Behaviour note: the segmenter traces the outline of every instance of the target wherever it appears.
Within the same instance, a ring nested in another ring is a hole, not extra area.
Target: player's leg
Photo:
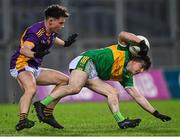
[[[72,70],[71,75],[70,73],[69,81],[68,85],[62,86],[54,90],[55,91],[51,93],[51,96],[55,99],[64,97],[68,95],[73,95],[79,93],[80,91],[84,86],[85,85],[88,78],[88,74],[86,72],[79,70]]]
[[[54,69],[41,68],[40,74],[38,76],[36,80],[37,81],[37,85],[55,85],[55,87],[51,92],[51,93],[55,91],[54,90],[58,89],[58,87],[65,85],[67,85],[69,80],[69,77],[63,73],[59,71],[53,70]],[[60,100],[58,97],[57,99],[52,102],[52,103],[47,106],[49,108],[55,109],[54,108],[59,101]]]
[[[16,130],[21,130],[25,128],[32,128],[30,127],[34,126],[34,122],[30,120],[28,120],[28,114],[31,103],[32,98],[34,95],[36,91],[36,82],[34,77],[32,73],[28,71],[24,71],[20,73],[17,77],[18,82],[20,86],[24,93],[23,94],[21,98],[20,99],[19,106],[20,104],[20,118],[19,122],[16,126]]]
[[[110,85],[99,79],[91,79],[93,80],[88,80],[86,84],[87,87],[92,90],[98,93],[98,94],[105,95],[103,96],[107,97],[108,103],[108,105],[115,119],[118,124],[119,127],[122,128],[135,127],[139,124],[141,120],[140,119],[128,120],[130,119],[125,119],[121,113],[120,114],[119,106],[119,102],[118,91]]]
[[[17,81],[22,91],[24,92],[24,88],[21,82],[19,82],[21,81],[17,79]]]
[[[88,77],[87,73],[84,72],[79,70],[73,70],[70,75],[69,80],[69,81],[68,85],[60,86],[56,87],[53,92],[43,100],[40,102],[35,102],[34,105],[39,118],[40,119],[44,119],[44,109],[56,99],[64,97],[68,95],[71,95],[79,93],[82,88],[85,84]]]
[[[88,80],[86,86],[87,87],[92,90],[98,93],[99,94],[103,95],[103,96],[107,97],[108,105],[112,113],[116,113],[119,112],[119,102],[118,91],[110,85],[101,80],[102,79],[96,78],[98,79]],[[122,115],[121,120],[124,120],[124,118]]]
[[[38,85],[55,85],[55,87],[51,92],[51,93],[59,87],[67,84],[68,82],[68,76],[65,75],[65,74],[58,71],[52,69],[42,68],[41,69],[40,74],[38,76],[36,80]],[[59,102],[60,98],[58,98],[56,99],[46,107],[44,108],[44,112],[45,118],[41,119],[40,120],[39,115],[37,115],[39,119],[39,120],[52,126],[52,127],[61,129],[64,127],[58,123],[55,119],[53,115],[53,112],[55,107],[58,102]]]
[[[24,71],[20,73],[17,78],[18,80],[21,84],[20,86],[23,87],[24,91],[24,93],[22,97],[20,99],[20,109],[21,113],[28,113],[30,104],[31,104],[32,97],[33,97],[36,91],[36,81],[32,73],[28,71]]]

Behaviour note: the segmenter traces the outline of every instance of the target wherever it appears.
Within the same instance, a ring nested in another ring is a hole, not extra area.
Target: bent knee
[[[34,96],[36,93],[37,88],[36,90],[36,88],[32,88],[30,89],[26,89],[24,93],[26,95],[30,96]]]
[[[70,94],[78,94],[81,90],[83,88],[75,85],[70,85],[70,89],[72,90],[69,90]]]
[[[119,94],[117,90],[114,90],[108,94],[108,98],[111,98],[112,100],[116,99],[115,100],[119,98]]]

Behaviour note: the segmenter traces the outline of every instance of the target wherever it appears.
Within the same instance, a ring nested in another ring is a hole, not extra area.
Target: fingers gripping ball
[[[143,36],[139,35],[137,35],[138,38],[145,41],[145,43],[150,50],[150,44],[147,38]]]
[[[147,55],[150,48],[150,44],[148,40],[146,40],[148,39],[143,36],[138,35],[137,37],[142,40],[141,41],[138,45],[131,45],[129,46],[129,50],[133,56],[138,56],[136,57],[145,56]]]

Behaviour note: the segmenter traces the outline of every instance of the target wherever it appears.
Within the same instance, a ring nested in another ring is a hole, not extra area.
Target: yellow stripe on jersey
[[[42,33],[44,29],[45,28],[41,28],[41,30],[40,28],[38,32],[35,33],[38,35]]]
[[[26,29],[22,35],[20,41],[20,47],[22,47],[24,43],[24,42],[23,38],[26,33],[27,29]]]
[[[42,36],[43,33],[45,33],[45,29],[43,28],[42,28],[35,34],[39,37]]]
[[[125,59],[125,52],[117,49],[117,45],[113,45],[109,47],[107,47],[111,49],[113,54],[114,60],[114,61],[111,72],[111,80],[116,80],[120,81],[122,78],[123,71]]]
[[[90,57],[84,56],[80,62],[84,64],[85,63],[86,63],[89,58]]]
[[[23,55],[19,55],[19,57],[17,58],[16,65],[16,69],[18,70],[20,70],[26,67],[24,66],[27,66],[29,64],[27,62],[30,58],[27,57]]]
[[[26,68],[24,67],[28,65],[27,61],[30,59],[30,58],[20,54],[17,59],[16,64],[16,69],[18,70],[22,70],[20,69]],[[35,46],[34,43],[30,42],[31,41],[26,41],[24,42],[23,38],[26,33],[27,29],[26,29],[21,37],[20,43],[20,47],[22,47],[24,45],[32,45],[34,47]]]

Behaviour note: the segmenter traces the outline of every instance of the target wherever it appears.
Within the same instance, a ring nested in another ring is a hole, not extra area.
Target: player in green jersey
[[[121,113],[119,107],[119,103],[118,92],[115,88],[108,84],[103,81],[106,80],[110,80],[119,81],[120,83],[125,89],[140,106],[145,110],[156,117],[164,121],[168,121],[172,119],[170,117],[159,113],[146,99],[134,86],[133,80],[133,76],[149,69],[151,65],[150,57],[146,56],[147,52],[146,43],[140,39],[135,35],[131,33],[125,32],[121,32],[118,39],[120,44],[110,46],[105,48],[94,50],[90,50],[83,53],[79,56],[72,60],[69,66],[70,73],[69,81],[68,85],[62,86],[57,90],[52,93],[40,102],[35,102],[34,104],[38,117],[43,118],[44,116],[43,110],[48,106],[48,104],[52,102],[58,98],[62,98],[68,95],[78,94],[84,86],[85,86],[99,94],[103,95],[107,97],[108,105],[114,117],[117,122],[119,127],[123,129],[126,128],[133,128],[139,125],[142,119],[126,119]],[[144,47],[146,47],[142,49],[145,53],[140,53],[139,56],[134,56],[130,53],[128,48],[131,44]],[[121,46],[123,45],[129,45],[127,46]]]

